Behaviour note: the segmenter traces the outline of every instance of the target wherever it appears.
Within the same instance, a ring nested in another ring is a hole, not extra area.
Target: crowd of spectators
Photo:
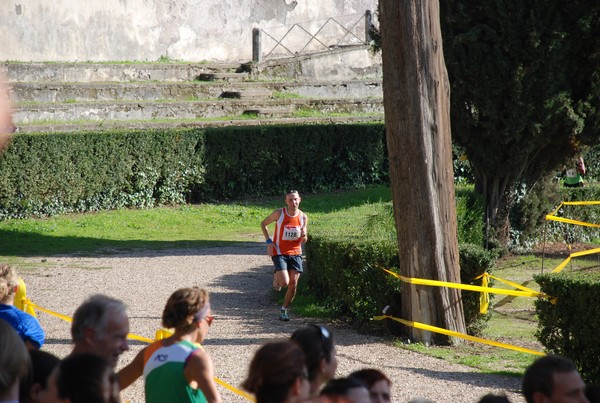
[[[143,376],[146,402],[222,402],[214,378],[212,360],[199,344],[206,338],[213,320],[208,292],[197,287],[183,288],[175,291],[166,302],[162,317],[163,327],[173,330],[170,336],[156,341],[143,349],[116,374],[115,369],[121,354],[128,350],[129,323],[125,303],[105,295],[92,295],[77,308],[71,326],[73,351],[62,360],[40,349],[44,342],[44,333],[36,319],[14,309],[14,296],[18,288],[17,273],[9,265],[0,265],[0,403],[17,402],[36,403],[118,403],[122,400],[119,392]],[[312,324],[295,330],[289,338],[266,343],[258,349],[250,363],[242,387],[255,397],[256,403],[388,403],[394,401],[391,391],[392,380],[377,368],[365,368],[342,377],[336,376],[338,360],[333,332],[323,325]],[[577,402],[598,402],[598,389],[585,385],[573,361],[563,357],[548,355],[537,360],[527,368],[522,380],[522,392],[527,403]],[[480,403],[510,402],[507,396],[490,394],[481,397]],[[416,399],[412,403],[429,401]]]

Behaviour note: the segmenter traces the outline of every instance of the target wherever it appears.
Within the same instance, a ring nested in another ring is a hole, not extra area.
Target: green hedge
[[[298,188],[304,192],[362,187],[387,181],[383,126],[379,124],[361,125],[315,125],[293,126],[233,127],[207,129],[181,129],[138,131],[113,131],[98,133],[56,133],[40,135],[24,134],[16,135],[7,151],[0,158],[0,219],[133,207],[149,207],[166,204],[177,204],[189,201],[217,200],[283,193],[287,188]]]
[[[234,130],[212,129],[207,130],[206,149],[206,179],[203,189],[203,196],[222,199],[273,194],[282,194],[291,188],[300,189],[304,192],[325,191],[334,189],[363,187],[369,185],[388,182],[383,124],[357,124],[351,125],[259,126],[238,128]]]
[[[360,238],[346,239],[335,234],[316,234],[314,232],[306,246],[308,269],[305,276],[311,292],[328,307],[333,308],[338,315],[353,321],[364,322],[379,314],[385,306],[390,306],[390,314],[400,317],[401,307],[401,281],[381,270],[384,266],[398,272],[399,262],[397,245],[394,241],[386,240],[378,241]],[[463,283],[480,285],[482,280],[474,281],[473,279],[486,271],[491,271],[495,258],[480,246],[467,244],[460,247],[461,278]],[[479,293],[463,291],[463,303],[468,334],[480,335],[490,314],[483,315],[479,313]],[[402,333],[402,328],[391,323],[390,330],[396,334]]]
[[[600,300],[600,273],[595,273],[567,273],[538,275],[534,278],[540,285],[542,292],[557,298],[555,303],[547,299],[537,299],[536,304],[536,309],[539,321],[536,336],[549,352],[569,357],[575,361],[586,383],[600,384],[600,345],[597,338],[600,333],[600,318],[597,307]]]

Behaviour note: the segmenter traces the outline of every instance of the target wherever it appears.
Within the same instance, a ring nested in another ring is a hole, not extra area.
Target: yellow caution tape
[[[422,285],[444,287],[453,288],[471,291],[486,292],[505,295],[529,297],[550,297],[545,294],[534,290],[522,291],[503,289],[499,289],[472,285],[459,283],[455,283],[435,280],[430,280],[417,278],[413,278],[402,276],[387,269],[382,269],[404,282],[417,285]]]
[[[521,347],[499,342],[494,341],[473,336],[425,324],[418,322],[410,321],[387,315],[373,317],[373,320],[377,320],[390,319],[411,327],[459,338],[493,346],[507,349],[525,353],[543,356],[546,355],[545,353]]]
[[[593,254],[600,253],[600,248],[595,248],[589,250],[571,253],[565,260],[552,271],[552,273],[557,273],[563,270],[566,265],[570,262],[572,258],[577,257]]]
[[[577,225],[598,228],[600,228],[600,224],[591,223],[562,217],[557,217],[556,215],[562,206],[565,205],[581,206],[584,205],[600,205],[600,201],[576,201],[572,202],[562,202],[556,209],[546,216],[546,220],[550,220]]]
[[[44,308],[40,306],[35,304],[28,299],[23,297],[22,302],[25,307],[34,308],[46,313],[64,320],[68,322],[72,322],[72,318]],[[230,385],[216,377],[214,377],[215,382],[220,385],[233,392],[247,399],[254,401],[254,398],[249,394]],[[126,336],[130,339],[135,340],[151,343],[156,340],[141,336],[139,336],[131,333]],[[161,338],[168,337],[169,333],[173,333],[165,329],[161,329],[156,332],[157,336],[160,331]]]
[[[25,300],[27,299],[26,294],[26,285],[22,278],[19,277],[18,280],[17,292],[16,292],[14,300],[15,307],[35,317],[36,317],[36,314],[32,307],[25,304]]]
[[[489,293],[487,292],[482,292],[480,295],[480,312],[481,314],[485,314],[488,312],[490,301]],[[491,277],[485,273],[481,276],[482,278],[482,283],[481,287],[488,288],[489,281],[489,277]]]

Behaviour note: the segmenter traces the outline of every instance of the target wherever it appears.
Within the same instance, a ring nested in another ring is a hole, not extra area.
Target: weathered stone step
[[[59,122],[97,120],[132,120],[217,118],[240,115],[247,110],[256,110],[274,108],[284,108],[317,110],[324,114],[343,113],[383,113],[383,104],[382,99],[337,99],[325,100],[303,99],[279,100],[257,100],[252,103],[240,100],[228,100],[177,102],[96,102],[23,104],[16,107],[13,116],[14,121],[17,126],[28,123],[48,121]]]
[[[252,109],[248,109],[243,111],[243,115],[254,115],[258,117],[288,117],[293,115],[295,108],[289,106],[287,107],[273,107],[269,108],[267,107]]]
[[[197,78],[200,81],[225,81],[229,82],[234,81],[242,81],[249,78],[249,73],[244,72],[234,73],[224,73],[212,72],[210,73],[200,73]]]
[[[247,99],[269,99],[273,97],[273,91],[268,89],[242,89],[238,90],[228,90],[224,91],[220,96],[222,98]]]
[[[10,82],[86,82],[127,81],[196,81],[201,74],[229,74],[241,71],[243,67],[238,63],[117,63],[79,63],[2,63]]]
[[[151,129],[178,128],[195,128],[230,126],[256,126],[272,124],[334,124],[368,122],[383,122],[384,117],[382,113],[377,115],[341,116],[330,117],[326,116],[318,117],[304,117],[300,118],[288,117],[283,117],[248,119],[249,118],[241,119],[205,120],[192,120],[152,121],[102,121],[79,123],[61,123],[41,125],[20,125],[18,132],[23,133],[73,132],[82,131],[103,131],[119,129],[136,129],[140,130]]]
[[[79,83],[69,82],[18,82],[12,84],[13,90],[11,96],[14,102],[55,102],[129,100],[158,100],[162,99],[183,100],[215,98],[263,99],[272,98],[274,92],[300,97],[325,98],[347,98],[382,97],[381,80],[356,80],[347,82],[246,82],[232,83],[214,82],[210,83],[192,82],[108,82]]]

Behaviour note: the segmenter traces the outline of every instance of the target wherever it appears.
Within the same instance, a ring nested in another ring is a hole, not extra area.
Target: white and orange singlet
[[[287,213],[287,210],[284,206],[281,210],[280,216],[276,223],[275,231],[273,239],[276,255],[298,255],[302,254],[301,239],[301,233],[302,229],[306,224],[305,216],[299,209],[296,215],[292,216]]]

